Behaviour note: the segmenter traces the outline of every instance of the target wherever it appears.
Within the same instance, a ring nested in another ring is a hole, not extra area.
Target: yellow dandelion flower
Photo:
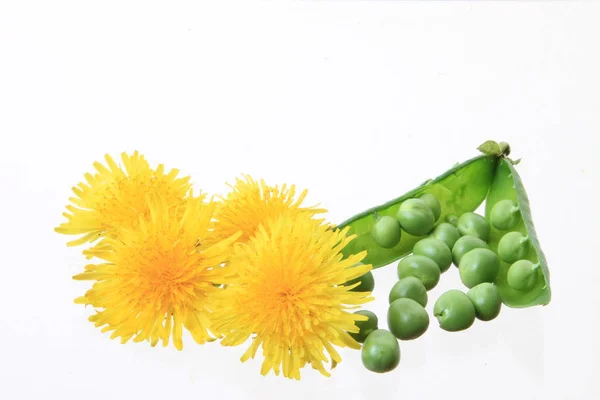
[[[224,336],[222,344],[228,346],[240,345],[253,335],[253,342],[240,360],[245,361],[254,357],[260,346],[264,356],[261,372],[264,376],[272,369],[277,376],[281,371],[285,377],[300,379],[300,369],[309,364],[324,375],[330,376],[322,364],[328,362],[327,351],[333,366],[342,361],[334,346],[347,347],[357,349],[361,347],[347,332],[358,333],[355,321],[363,321],[368,318],[347,311],[373,299],[369,293],[349,291],[357,285],[343,286],[346,282],[362,275],[371,269],[371,265],[354,266],[366,256],[365,252],[343,259],[341,251],[354,237],[346,236],[347,230],[339,231],[312,218],[284,215],[264,226],[260,226],[256,235],[245,244],[238,245],[228,267],[237,272],[226,289],[219,292],[216,311],[213,315],[216,327]]]
[[[217,240],[228,237],[241,230],[240,242],[247,242],[257,231],[261,224],[265,224],[270,220],[283,215],[295,216],[304,215],[313,216],[317,214],[326,212],[326,210],[313,207],[302,207],[301,205],[307,194],[307,190],[302,191],[296,200],[296,189],[294,185],[271,186],[266,184],[263,179],[258,183],[249,176],[243,176],[244,179],[236,178],[235,186],[229,185],[232,191],[220,202],[215,218],[218,223],[215,226],[214,236]]]
[[[215,332],[211,325],[210,316],[214,295],[219,289],[212,284],[226,281],[226,269],[220,266],[230,252],[229,248],[239,235],[234,235],[210,246],[205,244],[215,207],[214,203],[206,203],[203,196],[188,199],[181,213],[169,206],[168,200],[149,201],[149,219],[140,218],[136,228],[125,228],[118,231],[118,238],[107,237],[101,250],[93,250],[93,255],[106,262],[88,265],[85,272],[75,276],[74,279],[96,281],[91,289],[82,297],[76,299],[75,303],[90,305],[96,308],[96,314],[88,318],[98,327],[103,327],[102,332],[112,331],[111,339],[120,337],[123,344],[133,337],[134,342],[149,340],[153,347],[160,339],[165,347],[171,337],[176,348],[182,350],[182,328],[187,329],[197,343],[213,340],[210,334]]]
[[[122,152],[121,157],[124,169],[119,166],[109,155],[105,156],[107,167],[99,162],[94,162],[95,174],[85,173],[85,182],[80,183],[72,189],[75,195],[68,200],[73,204],[67,206],[67,212],[63,213],[67,220],[54,230],[58,233],[72,235],[82,235],[84,236],[67,244],[71,246],[92,242],[113,232],[120,227],[134,227],[141,217],[148,218],[150,210],[147,196],[158,195],[165,199],[168,205],[175,208],[181,204],[191,188],[188,177],[177,178],[179,170],[173,169],[166,174],[162,164],[155,169],[151,169],[145,158],[136,151],[131,155]]]

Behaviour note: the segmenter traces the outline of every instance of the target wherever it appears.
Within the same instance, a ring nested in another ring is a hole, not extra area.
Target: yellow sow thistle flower
[[[300,207],[307,194],[307,190],[301,191],[300,196],[296,199],[296,190],[295,185],[269,186],[262,179],[259,183],[246,175],[242,179],[236,178],[235,186],[229,185],[232,190],[226,197],[222,198],[216,213],[215,218],[218,223],[215,226],[214,236],[216,240],[228,237],[237,232],[242,230],[242,235],[238,241],[247,242],[258,230],[259,226],[282,215],[293,217],[304,215],[311,217],[326,211],[315,207]]]
[[[245,244],[238,244],[228,267],[237,272],[226,289],[219,292],[217,307],[213,317],[216,327],[224,336],[222,344],[228,346],[240,345],[253,335],[253,342],[240,360],[245,361],[254,357],[260,346],[264,356],[261,372],[264,376],[272,369],[277,376],[281,371],[285,377],[300,379],[300,369],[309,364],[324,375],[330,376],[322,364],[329,361],[326,352],[334,366],[342,360],[333,346],[348,347],[357,349],[361,346],[346,332],[357,333],[356,321],[363,321],[368,318],[347,311],[371,300],[370,292],[354,292],[349,290],[354,286],[343,286],[346,282],[364,274],[371,269],[371,265],[354,266],[366,256],[365,252],[342,259],[341,251],[354,237],[346,236],[347,230],[339,231],[306,216],[283,216],[259,228],[257,234]]]
[[[171,337],[176,348],[182,350],[182,329],[186,328],[198,343],[213,340],[209,332],[215,332],[211,325],[210,314],[213,309],[213,296],[219,289],[212,284],[226,281],[225,269],[220,266],[230,252],[229,248],[239,235],[233,235],[208,247],[206,243],[215,207],[215,203],[204,203],[204,196],[189,199],[180,211],[169,206],[168,200],[164,198],[148,203],[149,217],[146,221],[142,216],[135,228],[124,228],[117,231],[118,238],[108,237],[101,249],[92,250],[93,255],[106,262],[88,265],[85,272],[73,277],[77,280],[92,280],[97,282],[84,296],[76,299],[76,303],[90,305],[97,309],[97,313],[89,318],[104,332],[112,331],[111,339],[120,337],[123,344],[133,337],[134,342],[149,340],[154,347],[160,339],[165,347]]]
[[[55,229],[57,233],[72,235],[84,235],[80,238],[68,243],[69,246],[79,245],[96,240],[113,232],[122,227],[134,227],[141,217],[147,218],[150,211],[146,196],[158,196],[164,199],[171,209],[182,204],[191,187],[189,177],[177,178],[179,171],[174,169],[166,173],[162,164],[155,169],[151,169],[145,158],[136,151],[131,156],[123,152],[121,156],[124,169],[119,166],[109,155],[105,156],[107,166],[95,161],[94,166],[97,172],[93,175],[89,173],[85,174],[85,181],[72,188],[75,195],[68,200],[73,204],[67,206],[67,211],[63,214],[68,220]]]

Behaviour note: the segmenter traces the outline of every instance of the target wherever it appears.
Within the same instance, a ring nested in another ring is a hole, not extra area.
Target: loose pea
[[[417,278],[413,276],[408,276],[399,280],[392,288],[389,295],[389,304],[400,298],[408,298],[415,301],[424,307],[427,305],[428,297],[426,289],[422,282]]]
[[[434,306],[434,316],[438,319],[440,327],[447,331],[460,331],[469,328],[474,322],[476,314],[474,305],[466,294],[458,290],[449,290],[441,295],[436,302]]]
[[[488,241],[490,234],[490,226],[486,219],[482,216],[478,214],[472,212],[468,212],[461,215],[458,219],[457,223],[457,227],[462,236],[468,235],[477,237],[484,241]]]
[[[424,236],[432,230],[435,223],[435,219],[434,214],[430,207],[423,200],[414,198],[405,201],[401,204],[397,213],[397,218],[403,230],[404,230],[411,235],[418,236]]]
[[[401,230],[400,225],[395,218],[388,216],[382,216],[375,224],[372,230],[372,238],[376,244],[384,248],[391,248],[395,246],[400,242],[401,234]]]
[[[482,248],[478,248],[470,251],[464,255],[460,261],[459,266],[460,277],[463,284],[469,288],[471,288],[483,282],[492,282],[496,279],[500,266],[500,261],[497,255],[491,250]]]
[[[451,251],[443,241],[432,238],[425,238],[416,243],[413,249],[413,254],[425,256],[433,260],[438,266],[441,272],[447,271],[452,262],[452,255]]]
[[[508,232],[499,241],[497,252],[501,259],[506,262],[511,264],[526,257],[531,248],[528,238],[519,232]]]
[[[419,196],[419,199],[423,200],[431,209],[433,211],[434,217],[435,222],[439,219],[441,212],[441,207],[440,203],[436,197],[432,194],[426,193]]]
[[[534,263],[528,260],[519,260],[512,264],[509,269],[507,275],[507,282],[510,287],[516,290],[523,291],[531,289],[536,283],[538,276],[538,269],[540,265],[539,263],[534,264]]]
[[[476,237],[472,236],[463,236],[457,240],[455,244],[452,249],[452,256],[454,264],[458,267],[461,259],[466,253],[474,249],[479,248],[483,248],[487,249],[490,247],[484,241]]]
[[[377,316],[373,312],[366,310],[361,310],[354,313],[368,317],[368,320],[364,321],[355,321],[355,325],[361,330],[357,333],[352,333],[348,332],[350,336],[354,338],[358,343],[363,343],[369,334],[374,331],[378,329],[378,320]]]
[[[362,364],[370,371],[378,373],[384,373],[394,370],[399,364],[401,356],[400,351],[400,347],[396,338],[391,332],[383,329],[378,329],[369,334],[364,343],[361,353]]]
[[[430,235],[430,237],[443,241],[447,246],[451,250],[456,242],[461,236],[457,228],[453,225],[447,222],[443,222],[436,226]]]
[[[400,261],[397,268],[398,276],[401,279],[411,276],[418,278],[423,284],[427,290],[430,290],[436,286],[440,278],[440,270],[437,264],[432,260],[424,256],[418,255],[409,255]]]
[[[388,326],[390,330],[398,339],[405,340],[410,340],[415,339],[422,335],[427,329],[429,325],[429,317],[423,306],[411,299],[405,298],[401,298],[394,301],[390,306],[388,310]]]
[[[344,286],[349,286],[359,282],[361,284],[350,290],[356,292],[372,292],[375,285],[375,281],[372,273],[373,272],[369,271],[363,275],[359,277],[346,282]]]
[[[507,230],[512,229],[517,226],[520,221],[520,212],[518,204],[512,200],[502,200],[495,204],[490,213],[490,221],[494,227],[500,230]]]
[[[483,321],[489,321],[497,317],[500,312],[502,304],[502,300],[498,288],[492,283],[485,282],[471,288],[467,293],[467,295],[473,303],[476,313],[477,318]]]

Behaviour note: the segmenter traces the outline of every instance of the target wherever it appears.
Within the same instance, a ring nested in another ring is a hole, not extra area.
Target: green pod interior
[[[487,200],[485,213],[488,220],[493,207],[497,202],[507,199],[516,201],[519,205],[522,218],[518,225],[510,231],[518,231],[530,238],[531,249],[526,258],[535,263],[540,263],[540,271],[541,277],[533,288],[525,292],[515,290],[509,287],[506,280],[510,264],[501,261],[501,267],[496,282],[502,296],[503,302],[510,307],[528,307],[538,305],[545,305],[550,302],[551,294],[549,280],[549,272],[546,260],[539,243],[534,227],[528,198],[522,182],[513,164],[507,158],[499,161]],[[491,249],[497,253],[498,244],[503,235],[509,231],[500,231],[492,225],[489,243]]]
[[[411,252],[414,245],[421,237],[412,236],[403,231],[400,242],[395,247],[387,249],[379,246],[372,239],[371,232],[377,217],[386,215],[394,217],[403,201],[427,193],[435,195],[441,204],[441,214],[436,224],[444,222],[447,215],[451,214],[460,215],[465,212],[474,211],[485,200],[493,180],[499,156],[493,155],[482,155],[469,160],[452,168],[433,180],[429,180],[420,186],[395,199],[376,207],[367,210],[354,216],[340,224],[339,228],[349,227],[349,234],[358,235],[343,251],[345,256],[367,250],[367,256],[362,262],[372,264],[373,268],[379,268],[403,257]]]

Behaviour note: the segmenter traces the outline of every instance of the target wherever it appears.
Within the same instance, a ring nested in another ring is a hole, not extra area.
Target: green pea
[[[491,211],[490,216],[489,214],[491,224],[499,230],[507,230],[512,229],[517,226],[521,219],[519,206],[514,200],[502,200],[495,204]]]
[[[401,230],[400,225],[395,218],[388,216],[382,216],[375,224],[372,231],[372,238],[376,244],[384,248],[392,248],[400,242],[401,234]]]
[[[368,317],[369,319],[365,321],[355,321],[355,325],[361,330],[357,333],[353,333],[347,332],[352,337],[358,342],[363,343],[369,334],[374,331],[378,329],[378,319],[376,315],[372,312],[368,310],[361,310],[354,313]]]
[[[361,283],[350,291],[357,292],[372,292],[375,285],[375,281],[372,273],[373,272],[369,271],[363,275],[359,277],[346,282],[344,286],[349,286],[359,282]]]
[[[423,200],[413,198],[405,201],[401,204],[397,213],[397,218],[403,230],[414,236],[424,236],[432,230],[435,223],[435,219],[434,214],[430,207]]]
[[[396,338],[391,332],[383,329],[378,329],[369,334],[364,343],[361,353],[361,359],[364,367],[373,372],[380,373],[390,372],[395,369],[399,364],[401,356],[400,351],[400,347]]]
[[[392,288],[389,294],[389,304],[400,298],[408,298],[415,301],[424,307],[427,305],[428,299],[427,290],[421,281],[417,278],[413,276],[408,276],[399,280]]]
[[[478,214],[472,212],[468,212],[461,215],[458,219],[457,223],[457,227],[462,236],[468,235],[477,237],[484,241],[488,241],[490,234],[490,226],[487,220],[482,216]]]
[[[431,209],[433,211],[434,217],[435,222],[439,219],[441,212],[441,207],[440,203],[436,197],[432,194],[426,193],[419,196],[419,199],[423,200]]]
[[[498,287],[491,283],[485,282],[471,288],[467,293],[467,294],[474,306],[477,318],[483,321],[489,321],[495,318],[499,315],[502,304],[502,300]]]
[[[474,305],[466,294],[458,290],[449,290],[441,295],[435,303],[433,312],[438,321],[441,328],[451,332],[464,330],[470,327],[474,322],[476,314]]]
[[[430,237],[443,241],[447,246],[451,250],[456,242],[461,236],[457,228],[453,225],[447,222],[443,222],[436,226],[430,235]]]
[[[452,262],[452,255],[451,251],[443,241],[432,238],[425,238],[416,243],[413,249],[413,254],[425,256],[433,260],[438,266],[441,272],[447,271]]]
[[[503,261],[511,264],[521,259],[525,259],[531,249],[531,245],[528,238],[519,232],[508,232],[499,241],[497,250],[498,254]]]
[[[483,282],[494,282],[500,268],[500,261],[497,255],[491,250],[482,248],[478,248],[470,251],[463,256],[459,264],[460,279],[466,287],[471,288]]]
[[[507,282],[510,287],[516,290],[523,291],[531,289],[535,284],[538,278],[538,269],[540,266],[539,262],[535,264],[528,260],[519,260],[512,264],[509,269],[507,275]]]
[[[448,214],[445,218],[446,222],[451,224],[452,225],[456,226],[458,221],[458,217],[454,214]]]
[[[440,270],[437,264],[432,260],[424,256],[418,255],[409,255],[400,261],[397,268],[398,276],[401,279],[411,276],[418,278],[423,284],[427,290],[430,290],[436,286],[440,278]]]
[[[401,298],[394,301],[390,306],[388,310],[388,326],[390,330],[398,339],[405,340],[412,340],[417,338],[423,334],[427,329],[429,325],[429,317],[423,306],[411,299],[405,298]]]
[[[479,248],[483,248],[487,249],[490,247],[484,241],[476,237],[472,236],[463,236],[457,240],[455,244],[452,249],[452,256],[454,264],[458,267],[461,259],[465,254],[474,249]]]

